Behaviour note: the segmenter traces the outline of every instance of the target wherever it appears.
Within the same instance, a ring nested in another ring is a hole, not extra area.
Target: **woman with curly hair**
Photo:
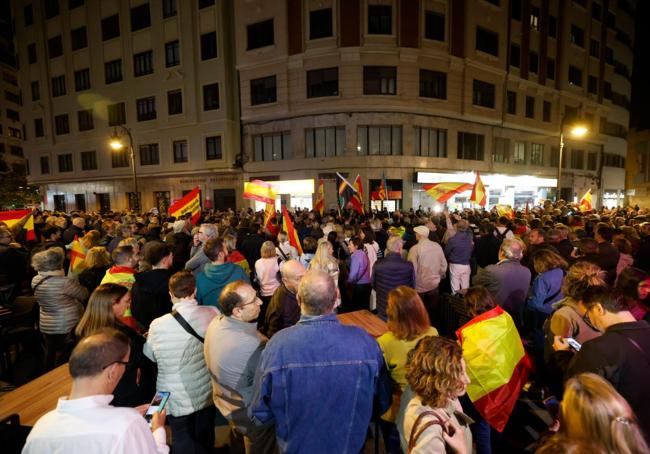
[[[461,347],[454,341],[440,337],[427,336],[421,339],[408,355],[406,379],[409,385],[402,397],[400,409],[396,422],[399,431],[403,452],[411,454],[421,454],[425,453],[438,454],[446,453],[467,454],[472,453],[472,437],[469,427],[471,419],[464,414],[458,398],[465,394],[469,381]]]

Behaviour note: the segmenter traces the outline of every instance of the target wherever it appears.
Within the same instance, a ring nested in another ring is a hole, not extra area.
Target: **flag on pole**
[[[275,189],[269,183],[259,180],[254,180],[249,182],[244,182],[244,191],[243,198],[245,199],[254,200],[269,204],[275,204],[276,193]]]
[[[68,274],[80,274],[85,268],[86,249],[81,243],[76,234],[72,244],[71,242],[70,253],[70,261]]]
[[[524,384],[532,367],[532,362],[526,353],[514,322],[509,314],[498,306],[493,309],[478,316],[457,330],[456,334],[462,347],[467,373],[470,379],[470,383],[467,388],[467,393],[477,410],[486,421],[499,432],[503,432]]]
[[[325,202],[324,189],[324,180],[320,179],[318,185],[317,194],[317,198],[314,207],[314,209],[318,211],[321,217],[324,213]]]
[[[588,190],[581,199],[580,201],[579,208],[581,212],[592,210],[592,197],[591,188],[588,189]]]
[[[286,207],[282,207],[283,223],[283,229],[287,234],[290,245],[296,248],[299,254],[302,255],[303,251],[301,246],[297,232],[295,229]]]
[[[27,230],[26,239],[29,241],[34,241],[36,240],[32,210],[26,209],[28,210],[22,210],[0,211],[0,221],[4,222],[10,229],[16,224],[22,222],[24,219],[23,229]]]
[[[378,196],[379,200],[387,200],[387,197],[388,191],[384,172],[382,172],[382,178],[380,182],[380,186],[378,192]]]
[[[474,201],[476,203],[481,206],[485,206],[487,202],[486,192],[478,171],[476,173],[476,178],[472,192],[470,197],[470,201]]]
[[[472,189],[472,185],[468,183],[452,182],[441,182],[443,183],[424,184],[423,188],[431,197],[441,203],[445,202],[455,195]]]
[[[356,191],[355,187],[351,184],[337,171],[338,189],[339,207],[342,211],[348,204],[353,195]]]
[[[200,218],[201,212],[200,193],[200,188],[196,187],[182,198],[169,206],[168,211],[169,215],[178,219],[186,213],[191,213],[191,221],[193,225],[197,224]]]
[[[275,208],[275,203],[266,203],[265,210],[265,219],[264,224],[265,228],[269,229],[270,227],[271,220],[274,218],[276,213]]]
[[[350,203],[353,209],[359,213],[364,215],[365,209],[364,211],[363,188],[361,178],[359,174],[358,174],[354,182],[354,187],[357,191],[351,196]]]

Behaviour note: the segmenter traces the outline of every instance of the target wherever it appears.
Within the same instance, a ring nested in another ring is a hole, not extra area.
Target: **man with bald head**
[[[265,333],[269,339],[279,331],[283,329],[296,324],[300,317],[300,308],[297,301],[297,293],[300,282],[306,271],[304,266],[298,260],[289,260],[284,262],[280,266],[280,272],[282,280],[282,284],[275,291],[270,301],[265,317]]]
[[[298,287],[297,300],[301,310],[301,317],[296,325],[280,330],[268,343],[261,356],[255,379],[249,415],[259,424],[275,423],[279,451],[288,453],[307,452],[314,454],[346,453],[358,454],[365,444],[367,429],[373,414],[380,415],[391,405],[390,386],[384,359],[376,341],[359,327],[341,325],[333,311],[337,296],[337,290],[331,277],[325,272],[314,270],[305,273]]]

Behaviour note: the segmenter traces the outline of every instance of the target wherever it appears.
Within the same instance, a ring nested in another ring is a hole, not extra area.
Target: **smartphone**
[[[544,405],[549,413],[550,413],[553,419],[557,419],[559,415],[559,402],[555,396],[551,396],[543,400]]]
[[[170,396],[170,392],[158,391],[154,397],[144,416],[147,422],[151,425],[151,419],[154,413],[161,412],[164,408]]]
[[[581,344],[576,341],[575,339],[571,338],[567,338],[565,339],[569,346],[577,352],[580,351],[581,347]]]

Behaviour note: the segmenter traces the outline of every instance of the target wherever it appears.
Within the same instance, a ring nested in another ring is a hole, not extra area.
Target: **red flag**
[[[286,207],[282,207],[283,223],[283,229],[287,234],[290,245],[296,248],[299,254],[302,255],[303,251],[301,246],[297,232],[295,229]]]
[[[354,210],[363,215],[365,211],[364,209],[363,190],[362,182],[360,176],[361,175],[357,175],[353,185],[356,191],[352,196],[350,200],[350,204]]]
[[[589,189],[581,199],[580,201],[579,208],[581,212],[589,211],[592,210],[592,197],[591,188],[589,188]]]
[[[474,186],[470,197],[470,201],[473,201],[481,206],[485,206],[487,202],[486,192],[478,171],[476,173],[476,178]]]
[[[276,193],[275,189],[268,183],[261,180],[254,180],[249,182],[244,182],[244,189],[243,198],[263,202],[269,204],[275,204]]]
[[[200,193],[200,188],[196,187],[182,198],[169,206],[168,211],[169,215],[178,218],[187,213],[192,213],[191,221],[193,225],[197,224],[201,214]]]
[[[318,184],[317,197],[314,207],[314,209],[318,211],[322,217],[324,213],[325,200],[324,193],[324,180],[320,179]]]
[[[14,210],[10,211],[0,211],[0,220],[7,224],[7,226],[11,228],[11,227],[27,218],[22,228],[27,230],[26,238],[28,241],[32,241],[36,240],[34,228],[34,224],[32,210]]]

